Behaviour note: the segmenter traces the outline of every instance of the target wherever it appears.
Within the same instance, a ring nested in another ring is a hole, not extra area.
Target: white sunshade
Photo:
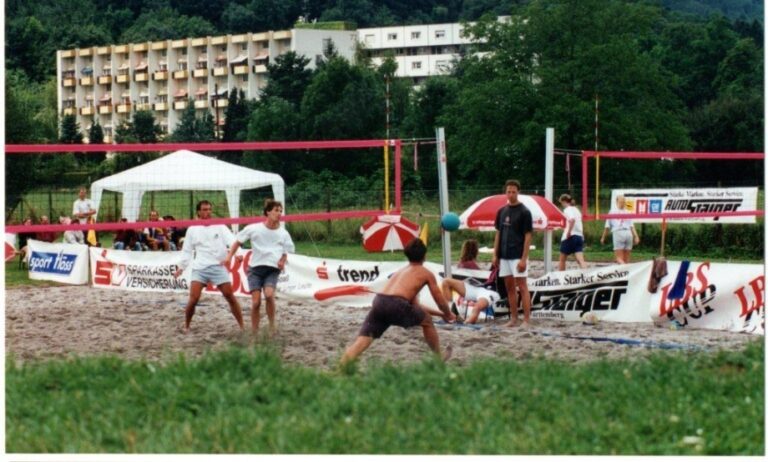
[[[230,217],[239,217],[240,191],[270,186],[275,199],[285,204],[284,181],[280,175],[251,169],[215,159],[187,150],[180,150],[153,161],[96,181],[91,185],[93,206],[98,210],[103,191],[108,190],[122,193],[122,214],[129,221],[137,221],[143,194],[147,191],[177,191],[184,190],[207,191],[225,191]]]

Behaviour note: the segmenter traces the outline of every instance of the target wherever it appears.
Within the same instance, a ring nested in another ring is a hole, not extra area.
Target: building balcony
[[[117,107],[116,112],[121,114],[130,113],[131,109],[131,105],[129,104],[118,104]]]
[[[187,105],[187,101],[185,100],[181,101],[177,101],[173,103],[173,108],[176,110],[181,110],[186,109]]]
[[[228,74],[228,70],[227,67],[219,67],[213,69],[213,75],[216,76],[224,76]]]
[[[97,80],[99,84],[108,84],[112,83],[112,76],[110,75],[101,75],[103,76],[99,76]]]
[[[194,102],[194,105],[196,109],[201,109],[208,108],[209,106],[209,104],[207,100],[198,100]]]
[[[181,70],[177,71],[173,71],[173,78],[176,79],[184,79],[188,78],[189,74],[190,73],[186,70]]]
[[[85,106],[80,109],[80,115],[86,116],[87,115],[94,115],[95,113],[95,108],[92,106]]]
[[[103,143],[108,144],[112,143],[112,136],[110,135],[104,135],[103,139]]]
[[[82,77],[80,80],[80,85],[85,86],[91,86],[94,84],[94,80],[93,77],[89,76],[87,77]]]
[[[220,45],[225,44],[227,40],[227,36],[218,36],[220,37],[215,37],[211,38],[211,44],[214,45]]]
[[[208,40],[207,38],[203,37],[199,38],[195,38],[191,39],[191,44],[193,47],[202,46],[206,45]]]
[[[224,108],[228,106],[228,99],[226,98],[220,98],[215,100],[215,107],[218,108]]]
[[[110,105],[100,105],[98,109],[99,114],[108,114],[112,113],[112,106]]]
[[[169,108],[169,104],[166,102],[160,102],[158,103],[154,103],[153,107],[155,111],[167,111]]]
[[[141,72],[139,73],[135,73],[134,76],[134,81],[139,82],[148,81],[150,75],[146,72]]]
[[[152,105],[149,103],[137,103],[136,106],[136,110],[139,111],[147,111],[152,110]]]
[[[247,74],[248,72],[248,66],[246,65],[239,65],[233,67],[233,73],[234,75],[238,75]]]
[[[168,78],[168,71],[158,71],[153,74],[153,80],[167,80]]]
[[[132,48],[133,48],[132,51],[136,52],[140,52],[147,51],[148,47],[147,43],[141,43],[137,44],[134,44]]]
[[[193,77],[199,78],[202,77],[206,77],[208,74],[208,70],[207,68],[204,68],[200,69],[195,69],[193,72]]]
[[[283,31],[278,31],[274,32],[273,37],[274,40],[282,40],[289,39],[293,36],[292,35],[290,30],[287,30]]]
[[[75,115],[76,113],[76,108],[73,107],[63,108],[63,115]]]
[[[62,82],[62,86],[66,87],[70,87],[75,86],[76,82],[76,79],[74,78],[64,78]]]
[[[61,56],[62,58],[66,58],[75,57],[75,50],[65,50],[61,52]]]
[[[116,82],[119,83],[128,83],[130,79],[130,76],[127,74],[116,75]]]
[[[258,74],[261,73],[266,73],[267,71],[267,66],[264,64],[256,64],[258,65],[254,65],[254,73]]]

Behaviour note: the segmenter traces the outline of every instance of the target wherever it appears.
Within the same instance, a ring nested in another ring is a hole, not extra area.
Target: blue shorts
[[[222,265],[213,265],[197,270],[192,270],[190,281],[197,281],[206,284],[211,283],[216,286],[231,282],[228,270]]]
[[[248,285],[251,292],[256,291],[261,291],[263,287],[269,287],[276,288],[276,287],[281,270],[275,267],[259,265],[261,266],[250,267],[248,270]]]
[[[577,235],[573,235],[568,238],[562,241],[560,245],[560,251],[562,254],[569,255],[574,254],[579,252],[583,252],[583,245],[584,243],[583,236]]]

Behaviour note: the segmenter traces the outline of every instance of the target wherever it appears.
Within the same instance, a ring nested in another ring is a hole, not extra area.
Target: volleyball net
[[[402,141],[398,139],[372,139],[368,140],[347,140],[268,142],[103,144],[14,144],[5,146],[6,156],[47,155],[53,156],[68,152],[83,155],[108,152],[107,157],[136,155],[143,153],[169,153],[152,160],[138,161],[132,160],[133,166],[88,184],[88,197],[97,211],[96,222],[83,224],[73,220],[72,224],[59,224],[57,216],[50,216],[50,224],[6,224],[6,233],[25,233],[77,231],[93,230],[99,232],[156,227],[158,222],[149,220],[149,211],[156,210],[161,220],[165,217],[172,219],[172,227],[183,228],[201,223],[193,213],[197,201],[207,200],[213,203],[216,215],[205,224],[243,225],[263,221],[262,207],[265,197],[282,201],[286,212],[283,222],[328,221],[370,217],[390,213],[399,213],[402,207],[401,174]],[[353,210],[317,211],[302,212],[286,200],[284,183],[278,172],[263,172],[228,161],[227,154],[235,151],[261,153],[269,152],[278,157],[292,151],[291,155],[310,156],[324,151],[331,160],[330,170],[344,162],[349,162],[347,154],[365,156],[385,156],[381,165],[383,185],[383,200],[369,200],[363,208],[357,207]],[[73,203],[77,198],[76,193],[56,210],[72,219]],[[250,206],[246,207],[241,200],[247,193]],[[200,153],[221,153],[218,159]],[[394,170],[394,181],[390,180],[390,170]]]

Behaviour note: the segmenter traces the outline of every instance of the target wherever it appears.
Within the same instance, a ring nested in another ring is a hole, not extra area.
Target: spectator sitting
[[[186,228],[169,227],[168,229],[169,237],[171,245],[171,250],[181,250],[183,242],[186,232]],[[162,216],[164,221],[175,221],[175,218],[171,215]]]
[[[133,229],[127,228],[129,229],[121,229],[116,232],[113,244],[113,248],[117,250],[128,250],[141,251],[142,247],[139,241],[138,233]],[[127,218],[121,218],[120,222],[125,223],[127,222]]]
[[[23,262],[26,263],[28,259],[28,239],[36,239],[35,233],[28,232],[18,233],[19,250],[17,252]],[[32,217],[27,217],[22,224],[25,226],[30,226],[34,224]]]
[[[144,233],[148,246],[152,251],[161,249],[165,251],[170,250],[170,241],[166,229],[161,227],[153,227],[144,229]],[[159,214],[156,210],[150,211],[149,221],[160,221]]]
[[[467,269],[479,270],[481,269],[476,260],[478,255],[479,249],[477,240],[473,239],[464,240],[461,251],[460,261],[457,267]]]
[[[41,241],[51,243],[55,241],[57,237],[57,233],[50,231],[44,231],[35,233],[35,239]],[[40,216],[40,225],[51,225],[49,218],[45,215]]]
[[[63,239],[64,243],[76,244],[77,243],[81,244],[85,244],[85,238],[84,234],[82,230],[68,230],[64,232]],[[59,218],[60,224],[68,225],[72,224],[72,220],[69,216],[64,216]]]

